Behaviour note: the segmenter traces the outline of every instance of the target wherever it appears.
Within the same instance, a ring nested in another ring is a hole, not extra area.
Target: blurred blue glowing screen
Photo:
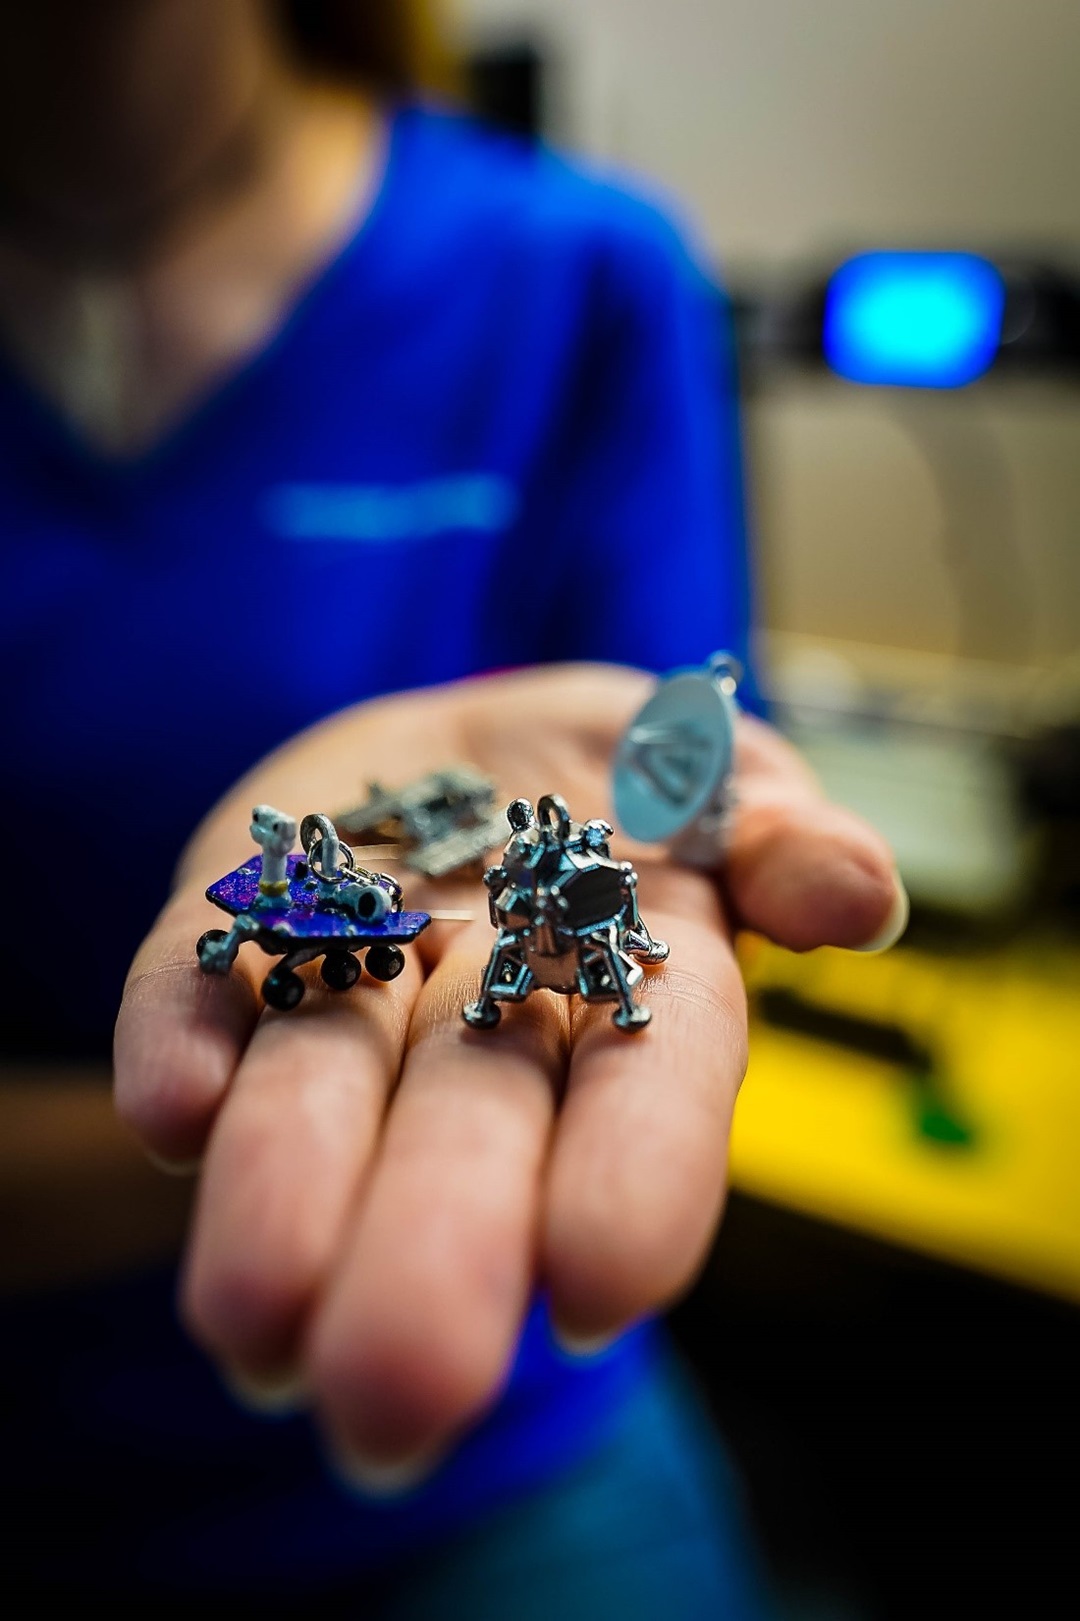
[[[834,272],[826,291],[822,348],[826,362],[836,373],[856,383],[954,389],[982,376],[994,359],[1000,343],[1005,292],[1002,275],[990,261],[968,253],[900,252],[870,252],[851,259]]]

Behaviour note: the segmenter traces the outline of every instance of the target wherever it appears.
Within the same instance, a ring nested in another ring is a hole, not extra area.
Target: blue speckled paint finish
[[[326,941],[330,945],[338,942],[368,945],[378,943],[410,943],[431,923],[429,914],[418,910],[392,913],[380,922],[367,924],[334,910],[305,887],[305,879],[296,877],[296,868],[305,858],[291,854],[287,859],[290,884],[288,907],[258,909],[256,916],[265,917],[264,934],[280,941],[283,952],[295,944]],[[223,910],[234,916],[254,911],[260,896],[258,887],[261,870],[261,855],[257,852],[245,863],[210,886],[206,892],[207,898]]]

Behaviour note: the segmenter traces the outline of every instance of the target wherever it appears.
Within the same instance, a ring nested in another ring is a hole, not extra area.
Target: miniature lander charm
[[[463,1018],[475,1028],[488,1029],[499,1023],[502,1002],[522,1002],[534,989],[545,988],[591,1001],[617,1002],[612,1022],[625,1031],[642,1028],[651,1020],[650,1010],[634,1002],[632,992],[643,976],[642,965],[660,964],[668,958],[668,944],[652,938],[639,915],[636,896],[637,876],[631,864],[611,858],[608,842],[613,829],[602,819],[573,824],[563,798],[553,794],[540,799],[536,814],[528,800],[513,800],[506,813],[512,832],[499,865],[485,873],[492,924],[498,931],[477,1000],[464,1007]]]

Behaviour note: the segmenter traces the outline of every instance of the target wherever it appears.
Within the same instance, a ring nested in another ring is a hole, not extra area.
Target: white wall
[[[693,201],[718,252],[739,259],[800,253],[815,243],[852,235],[900,240],[1017,235],[1077,237],[1080,216],[1075,167],[1080,148],[1080,4],[1075,0],[453,0],[456,13],[475,32],[516,23],[541,31],[563,46],[570,71],[567,133],[575,142],[649,170]]]
[[[816,253],[878,244],[1063,247],[1080,259],[1080,0],[452,0],[462,28],[475,37],[523,27],[552,42],[564,65],[555,121],[566,142],[650,173],[691,203],[719,263],[732,271],[788,263]],[[756,405],[752,420],[767,623],[781,631],[945,652],[953,645],[954,616],[938,543],[941,513],[924,465],[890,415],[889,396],[804,385]],[[1015,496],[1017,537],[1036,610],[1035,657],[1045,664],[1080,650],[1080,391],[1024,388],[969,396],[1003,449]]]

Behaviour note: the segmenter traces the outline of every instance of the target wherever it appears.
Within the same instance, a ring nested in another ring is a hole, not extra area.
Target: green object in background
[[[931,1072],[916,1072],[913,1076],[916,1127],[920,1135],[934,1143],[950,1147],[968,1147],[974,1144],[977,1135],[973,1126],[963,1120],[949,1103],[940,1077]]]

